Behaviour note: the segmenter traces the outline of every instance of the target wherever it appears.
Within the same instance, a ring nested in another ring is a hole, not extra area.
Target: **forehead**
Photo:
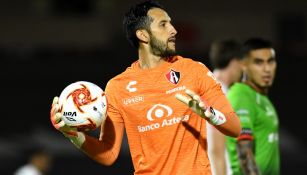
[[[275,53],[274,49],[270,48],[262,48],[264,49],[260,49],[252,50],[249,55],[250,58],[267,59],[272,58],[272,57],[275,58]]]
[[[159,8],[153,8],[149,10],[147,14],[147,15],[153,19],[153,22],[158,22],[162,20],[168,20],[169,22],[170,18],[169,15],[163,10]]]

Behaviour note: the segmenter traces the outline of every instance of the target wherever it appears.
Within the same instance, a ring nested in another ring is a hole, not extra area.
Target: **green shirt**
[[[276,175],[280,174],[280,163],[278,131],[278,119],[276,111],[274,107],[267,96],[261,94],[257,92],[249,86],[243,83],[237,83],[232,86],[228,92],[228,98],[233,108],[236,112],[239,118],[240,118],[242,130],[241,134],[245,134],[244,133],[252,136],[254,144],[254,154],[257,165],[260,170],[262,175]],[[227,149],[229,156],[231,169],[234,175],[238,175],[242,174],[240,168],[240,164],[238,159],[238,155],[236,149],[236,138],[227,137]]]

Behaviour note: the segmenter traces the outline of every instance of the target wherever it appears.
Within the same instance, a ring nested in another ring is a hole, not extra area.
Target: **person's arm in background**
[[[211,163],[211,167],[213,175],[226,175],[226,169],[227,171],[226,165],[225,148],[226,150],[225,141],[225,136],[221,133],[214,127],[211,125],[207,123],[207,133],[208,151],[209,159]]]
[[[253,149],[254,150],[253,146],[254,146],[253,138],[249,129],[243,129],[241,134],[240,135],[237,140],[236,149],[237,149],[238,157],[240,164],[241,169],[244,175],[259,175],[260,173],[255,160],[254,153]]]

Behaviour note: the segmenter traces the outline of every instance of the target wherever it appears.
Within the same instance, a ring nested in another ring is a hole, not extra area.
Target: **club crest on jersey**
[[[165,75],[168,81],[172,83],[173,84],[178,84],[178,83],[180,79],[180,72],[175,71],[175,70],[172,69],[166,74]]]

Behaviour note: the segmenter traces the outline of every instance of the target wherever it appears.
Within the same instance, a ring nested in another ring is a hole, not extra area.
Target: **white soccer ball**
[[[62,115],[62,119],[65,123],[67,125],[77,129],[79,131],[87,131],[94,130],[102,124],[104,124],[106,117],[107,102],[106,97],[103,90],[98,86],[90,82],[84,81],[79,81],[69,85],[62,91],[60,95],[59,100],[60,111]]]

